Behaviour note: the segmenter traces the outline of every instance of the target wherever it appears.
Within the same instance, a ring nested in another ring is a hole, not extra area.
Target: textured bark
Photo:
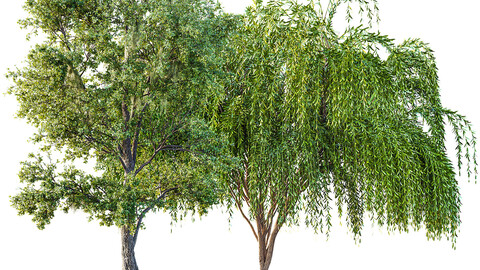
[[[277,236],[281,226],[279,225],[278,220],[275,223],[273,229],[270,226],[266,229],[265,223],[261,222],[260,223],[257,218],[258,241],[259,245],[259,258],[260,270],[268,270],[270,266],[272,260],[274,247],[276,236]]]
[[[138,267],[136,262],[134,250],[136,242],[134,237],[127,226],[122,226],[121,229],[122,251],[122,270],[138,270]]]
[[[134,250],[136,242],[138,231],[141,222],[141,218],[135,229],[135,233],[133,235],[128,225],[121,226],[122,256],[122,270],[139,270],[136,262]],[[136,160],[136,153],[132,153],[132,141],[130,137],[123,140],[121,145],[118,146],[120,153],[120,159],[124,168],[125,177],[123,185],[128,190],[130,189],[129,178],[134,172]],[[125,102],[122,102],[122,113],[125,123],[125,130],[129,129],[128,128],[128,123],[131,119],[131,115]],[[134,220],[134,217],[130,217],[129,220]],[[132,107],[132,112],[134,109]]]
[[[267,246],[265,241],[259,240],[264,238],[264,236],[260,236],[259,239],[258,244],[259,242],[259,258],[260,270],[268,270],[271,262],[272,257],[270,252],[270,256],[268,256],[267,250]]]

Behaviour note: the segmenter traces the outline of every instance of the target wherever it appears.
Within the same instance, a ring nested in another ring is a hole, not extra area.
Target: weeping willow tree
[[[373,220],[391,230],[406,231],[425,227],[428,238],[437,239],[446,236],[455,239],[460,221],[460,196],[454,167],[447,156],[445,145],[445,126],[451,124],[457,143],[458,170],[466,159],[468,175],[476,173],[475,138],[469,123],[463,116],[442,106],[440,98],[436,64],[432,50],[422,40],[410,39],[398,44],[388,37],[373,31],[371,26],[353,26],[351,5],[359,9],[360,17],[371,23],[377,13],[376,1],[363,1],[331,0],[326,7],[319,2],[301,4],[291,1],[256,1],[254,5],[248,8],[243,20],[230,44],[231,48],[227,70],[231,73],[220,109],[218,126],[230,140],[232,153],[241,160],[242,166],[226,175],[224,184],[231,194],[231,205],[237,208],[248,223],[259,245],[260,270],[267,270],[271,262],[276,237],[282,227],[299,224],[299,215],[303,212],[307,225],[321,232],[328,232],[331,225],[331,208],[336,206],[340,215],[345,217],[356,239],[360,237],[366,213]],[[333,28],[333,19],[341,6],[346,7],[348,26],[340,35]]]

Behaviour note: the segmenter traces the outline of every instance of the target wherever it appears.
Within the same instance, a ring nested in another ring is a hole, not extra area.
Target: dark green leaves
[[[219,202],[222,192],[215,181],[219,172],[231,169],[233,162],[228,156],[224,137],[216,134],[210,128],[211,111],[219,97],[223,60],[220,56],[225,46],[229,29],[235,24],[235,19],[222,13],[217,4],[212,1],[168,1],[30,0],[24,6],[30,17],[22,21],[22,25],[41,32],[46,39],[31,51],[25,67],[9,73],[14,83],[9,93],[16,95],[20,105],[18,116],[26,119],[39,129],[33,141],[44,145],[41,150],[55,150],[63,153],[65,164],[80,158],[96,162],[97,172],[94,176],[69,165],[62,169],[58,164],[63,162],[45,163],[41,157],[25,163],[20,175],[26,184],[17,196],[12,197],[13,204],[21,214],[31,214],[41,228],[53,217],[55,209],[81,209],[105,225],[130,226],[134,232],[136,227],[140,226],[145,213],[162,209],[174,215],[192,210],[204,214],[211,205]]]

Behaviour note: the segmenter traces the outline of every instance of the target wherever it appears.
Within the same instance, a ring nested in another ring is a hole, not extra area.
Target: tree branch
[[[233,197],[238,209],[245,220],[246,220],[250,227],[257,241],[258,241],[258,236],[251,222],[244,213],[242,209],[241,205],[238,198],[235,195],[232,188],[229,185],[230,192],[232,196]]]
[[[159,202],[162,199],[171,191],[178,189],[177,187],[173,187],[175,188],[170,188],[162,192],[162,194],[156,199],[154,201],[150,206],[143,210],[138,218],[135,229],[135,234],[134,232],[133,239],[134,245],[135,245],[140,227],[143,219],[146,213],[152,209],[155,205],[155,203]]]
[[[80,193],[87,197],[89,199],[95,202],[99,203],[100,201],[99,199],[95,197],[90,194],[86,193],[82,186],[78,183],[72,180],[69,181],[73,183],[79,188]],[[75,190],[71,189],[69,189],[73,191]]]
[[[171,150],[174,151],[186,151],[190,152],[192,150],[185,148],[184,148],[180,145],[162,145],[164,146],[159,146],[154,152],[150,158],[145,162],[136,170],[135,171],[135,176],[146,166],[151,163],[157,154],[161,151]]]
[[[132,156],[133,154],[133,160],[136,160],[138,144],[138,140],[140,132],[142,122],[145,110],[149,105],[148,101],[143,107],[140,114],[140,118],[137,123],[135,132],[134,136],[133,147]],[[136,176],[136,173],[135,174]]]
[[[179,145],[165,145],[171,136],[177,132],[182,126],[184,124],[184,120],[178,122],[180,123],[176,124],[175,123],[175,119],[178,114],[178,112],[176,112],[170,123],[164,125],[161,132],[163,135],[163,139],[158,144],[156,147],[154,142],[153,145],[154,149],[153,153],[149,159],[141,165],[140,166],[136,171],[135,169],[135,175],[136,175],[146,166],[152,162],[155,157],[158,153],[159,152],[164,150],[183,151],[190,151],[190,150]],[[172,127],[171,133],[170,131],[169,135],[165,134],[168,127]],[[157,133],[154,130],[153,133]]]

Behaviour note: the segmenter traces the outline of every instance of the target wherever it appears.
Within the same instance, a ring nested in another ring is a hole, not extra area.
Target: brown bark
[[[122,254],[122,270],[138,270],[138,267],[136,262],[134,250],[136,242],[134,237],[131,233],[129,227],[124,225],[121,228]]]
[[[260,270],[268,270],[270,266],[272,260],[275,241],[281,226],[279,225],[278,218],[272,230],[271,226],[266,227],[264,222],[260,222],[257,218],[258,241],[259,245],[259,258]]]
[[[124,225],[120,228],[122,247],[122,270],[139,270],[136,262],[134,250],[136,242],[138,231],[140,225],[138,223],[134,234],[133,235],[128,225]],[[120,159],[121,159],[125,174],[124,186],[128,189],[130,188],[128,182],[128,176],[134,171],[135,165],[135,161],[133,158],[131,150],[131,143],[130,138],[127,138],[122,144],[119,148],[121,155]]]

